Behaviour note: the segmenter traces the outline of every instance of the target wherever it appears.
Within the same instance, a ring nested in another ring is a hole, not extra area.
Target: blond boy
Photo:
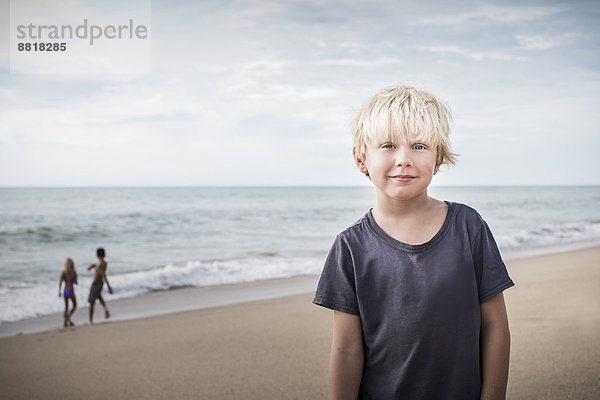
[[[428,195],[428,187],[441,165],[454,163],[455,155],[450,151],[449,137],[451,114],[449,108],[431,93],[410,87],[400,86],[383,90],[374,96],[357,115],[353,125],[355,162],[360,171],[370,179],[376,191],[377,204],[361,219],[337,236],[325,264],[313,303],[334,310],[334,333],[329,372],[329,399],[505,399],[508,372],[510,339],[506,310],[502,292],[513,285],[488,226],[477,212],[466,205],[434,199]]]

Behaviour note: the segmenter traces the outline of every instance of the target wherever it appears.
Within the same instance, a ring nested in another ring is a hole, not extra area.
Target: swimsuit
[[[64,276],[66,277],[64,278],[65,284],[65,288],[63,292],[63,294],[64,298],[68,298],[72,296],[74,296],[74,289],[73,287],[69,288],[66,288],[67,285],[71,285],[72,286],[75,280],[74,278]]]

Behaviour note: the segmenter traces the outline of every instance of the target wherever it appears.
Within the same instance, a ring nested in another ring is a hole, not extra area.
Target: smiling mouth
[[[416,178],[416,176],[408,175],[395,175],[389,177],[390,179],[401,182],[409,182]]]

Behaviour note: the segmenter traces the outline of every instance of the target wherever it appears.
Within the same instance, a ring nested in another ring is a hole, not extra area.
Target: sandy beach
[[[175,398],[220,399],[326,399],[328,353],[331,340],[331,312],[311,304],[312,292],[296,295],[168,314],[140,319],[120,321],[0,338],[0,383],[3,398],[10,399],[152,399]],[[572,252],[535,257],[507,262],[509,271],[517,286],[505,292],[511,326],[512,346],[508,399],[598,399],[600,395],[600,247]],[[79,317],[85,317],[83,309],[78,311]]]

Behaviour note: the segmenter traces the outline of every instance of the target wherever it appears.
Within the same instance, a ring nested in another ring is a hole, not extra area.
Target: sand
[[[220,399],[326,399],[328,353],[331,340],[331,312],[311,304],[312,293],[165,315],[127,321],[121,321],[0,338],[0,390],[4,399],[152,399],[175,398]],[[510,273],[517,285],[505,292],[512,332],[511,366],[508,399],[599,399],[600,392],[600,247],[579,251],[512,261],[508,263]]]

